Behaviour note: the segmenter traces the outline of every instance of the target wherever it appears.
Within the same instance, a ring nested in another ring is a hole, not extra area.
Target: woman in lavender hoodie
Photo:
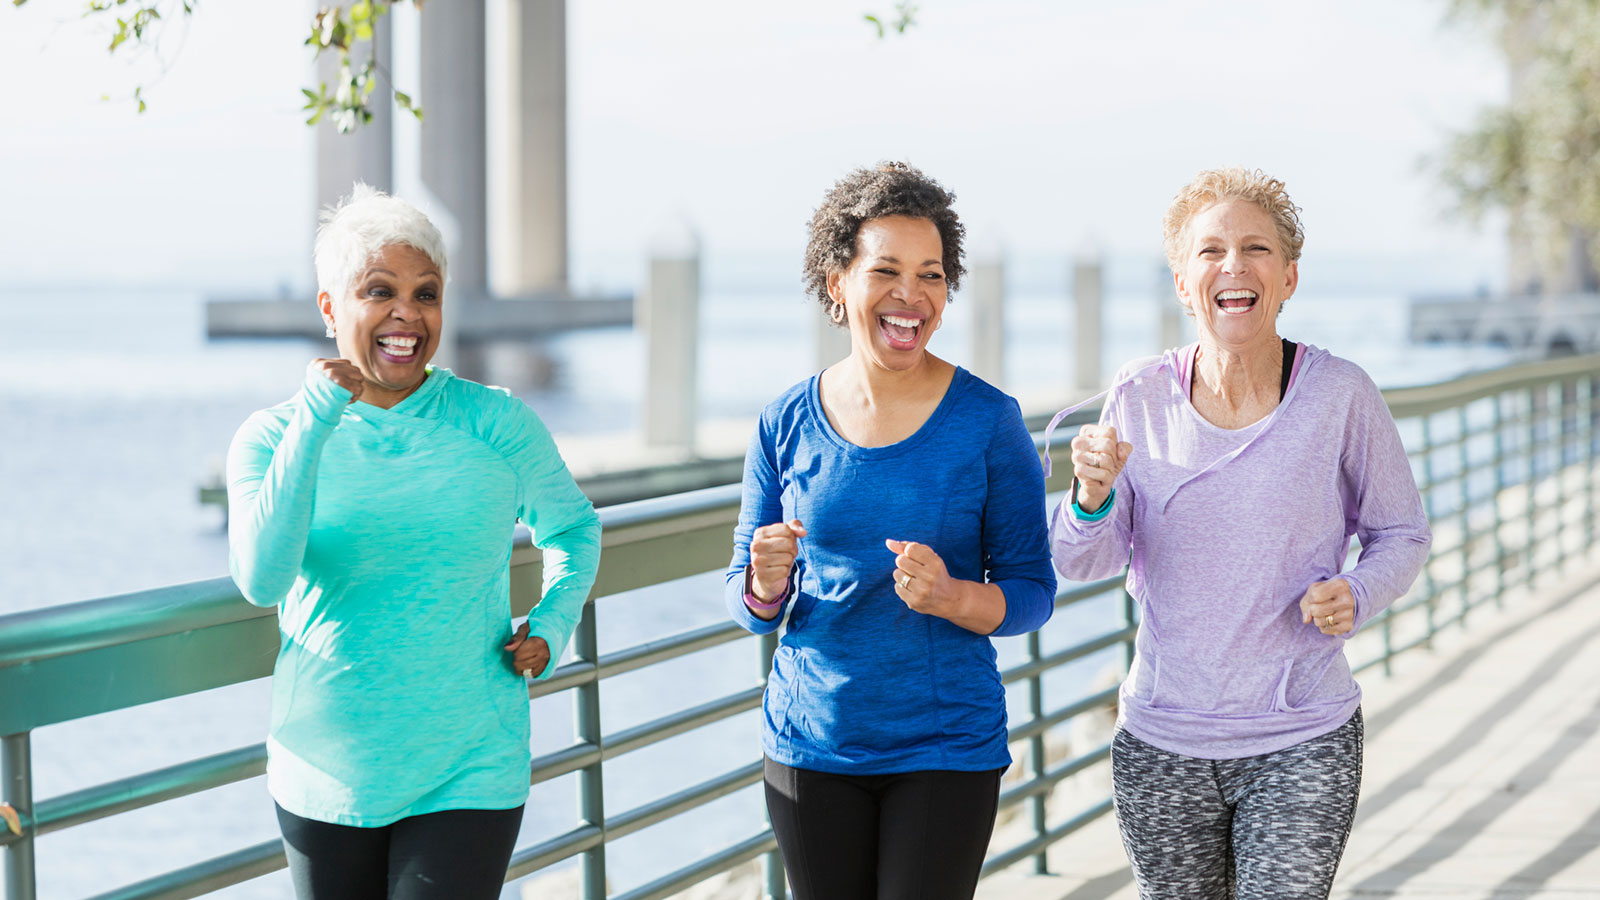
[[[1123,686],[1112,760],[1117,820],[1142,898],[1326,898],[1356,810],[1362,763],[1361,695],[1343,653],[1344,640],[1406,590],[1426,560],[1431,536],[1407,458],[1391,416],[1371,379],[1352,362],[1276,334],[1277,313],[1295,290],[1304,232],[1283,184],[1257,170],[1204,171],[1178,194],[1165,216],[1165,246],[1179,300],[1196,319],[1199,343],[1129,364],[1117,375],[1099,425],[1085,426],[1072,443],[1075,487],[1051,518],[1054,565],[1069,579],[1109,577],[1131,561],[1127,584],[1142,614],[1131,671]],[[1363,546],[1357,565],[1343,572],[1350,534]]]

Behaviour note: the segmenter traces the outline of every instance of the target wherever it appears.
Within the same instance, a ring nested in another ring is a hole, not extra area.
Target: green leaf
[[[373,38],[373,28],[369,21],[365,21],[358,23],[355,27],[355,37],[357,41],[371,41]]]
[[[19,7],[25,4],[28,0],[13,0],[13,4],[15,7]]]
[[[869,14],[865,14],[864,19],[873,25],[876,29],[878,38],[883,38],[885,34],[884,26],[877,16]]]
[[[358,24],[370,21],[373,17],[373,8],[371,3],[366,0],[361,0],[359,2],[352,4],[349,14],[351,22]]]
[[[319,106],[314,114],[306,120],[306,125],[316,125],[322,117],[327,107]]]
[[[412,109],[412,98],[407,94],[398,90],[394,90],[394,98],[397,105],[405,109]]]

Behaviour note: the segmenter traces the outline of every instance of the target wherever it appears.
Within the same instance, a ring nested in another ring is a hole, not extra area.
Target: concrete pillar
[[[814,342],[816,352],[815,367],[818,371],[825,369],[848,357],[851,352],[850,336],[848,327],[835,325],[818,303],[811,313]],[[814,299],[807,302],[815,303]]]
[[[697,402],[697,358],[700,282],[698,241],[691,236],[675,246],[657,248],[650,261],[648,283],[636,297],[635,327],[643,331],[646,347],[646,360],[642,415],[646,446],[678,448],[693,453]]]
[[[972,361],[974,374],[995,386],[1003,389],[1005,380],[1004,359],[1005,338],[1004,329],[1004,260],[998,252],[976,260],[969,275],[973,308]]]
[[[1079,256],[1074,262],[1073,277],[1073,294],[1075,309],[1075,325],[1076,347],[1074,358],[1075,388],[1099,390],[1101,379],[1101,349],[1102,261],[1099,254]]]
[[[487,226],[485,70],[485,0],[453,0],[449,3],[423,4],[420,23],[420,102],[425,110],[420,132],[420,163],[422,183],[451,221],[438,223],[450,240],[450,278],[455,300],[487,296]]]
[[[1185,343],[1184,334],[1184,326],[1185,310],[1178,298],[1172,272],[1166,261],[1162,259],[1157,264],[1155,273],[1156,279],[1155,292],[1159,321],[1158,352],[1181,346]]]
[[[568,248],[566,36],[566,0],[508,0],[506,30],[505,132],[505,186],[496,196],[505,198],[494,250],[494,286],[500,296],[522,296],[538,293],[565,293],[568,285]]]

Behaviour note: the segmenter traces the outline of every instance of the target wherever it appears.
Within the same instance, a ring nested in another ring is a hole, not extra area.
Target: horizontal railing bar
[[[763,782],[763,763],[758,761],[744,767],[707,780],[659,799],[607,818],[606,829],[608,840],[614,840],[708,803],[748,786]]]
[[[103,598],[62,604],[0,616],[0,667],[9,666],[124,643],[275,615],[276,609],[255,607],[245,601],[231,578],[222,577]]]
[[[1036,660],[1024,663],[1002,672],[1002,683],[1008,684],[1021,679],[1035,676],[1051,669],[1106,648],[1130,641],[1137,632],[1137,625],[1130,625],[1090,640],[1079,643]]]
[[[1417,417],[1461,406],[1479,399],[1579,377],[1591,377],[1600,361],[1594,354],[1518,364],[1484,372],[1475,373],[1434,385],[1389,389],[1383,392],[1392,415],[1398,419]]]
[[[1064,721],[1093,710],[1112,705],[1117,698],[1120,687],[1111,687],[1080,699],[1062,708],[1030,720],[1026,723],[1011,730],[1008,735],[1008,743],[1013,743],[1035,736]]]
[[[611,759],[677,735],[760,706],[764,689],[764,685],[757,685],[746,690],[719,698],[606,736],[603,740],[603,755],[605,759]]]
[[[555,838],[515,851],[510,860],[506,881],[514,880],[601,845],[605,837],[602,829],[594,825],[583,825]]]
[[[37,804],[35,818],[36,834],[42,835],[101,818],[262,775],[266,767],[266,744],[256,744],[65,794]]]
[[[599,663],[600,675],[602,679],[632,671],[662,661],[730,642],[751,634],[736,623],[728,621],[718,623],[638,645],[600,657]]]
[[[87,900],[187,900],[284,868],[286,860],[281,840],[271,840],[170,872],[112,891],[96,895]]]
[[[769,829],[687,866],[625,893],[615,896],[610,900],[658,900],[672,895],[711,876],[739,865],[764,853],[777,849],[776,839]]]
[[[530,700],[536,698],[592,683],[598,679],[598,666],[592,661],[576,661],[559,667],[549,679],[532,681],[529,685]]]
[[[534,758],[530,767],[530,785],[537,784],[586,767],[601,761],[602,757],[599,746],[589,742],[579,742],[557,751]]]
[[[986,876],[1010,866],[1045,849],[1112,810],[1112,800],[1107,798],[1042,835],[987,859],[981,871]]]
[[[1001,793],[998,802],[998,808],[1006,808],[1037,794],[1049,792],[1059,782],[1099,762],[1109,759],[1111,744],[1107,743],[1091,751],[1069,760],[1037,777],[1029,780]]]
[[[1060,610],[1083,600],[1099,596],[1111,589],[1121,587],[1125,580],[1125,573],[1094,581],[1084,583],[1068,590],[1058,593],[1055,599],[1055,609]]]

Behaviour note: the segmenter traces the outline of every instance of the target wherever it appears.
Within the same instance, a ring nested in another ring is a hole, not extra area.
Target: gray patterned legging
[[[1277,752],[1239,759],[1206,760],[1165,752],[1118,728],[1111,752],[1116,817],[1142,900],[1326,900],[1355,816],[1362,771],[1363,723],[1359,708],[1345,724],[1329,733]]]

